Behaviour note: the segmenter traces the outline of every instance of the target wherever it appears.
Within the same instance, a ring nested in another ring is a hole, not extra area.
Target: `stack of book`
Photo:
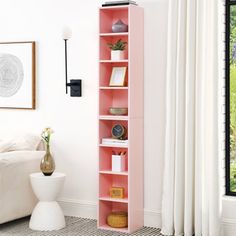
[[[102,144],[107,145],[112,145],[123,146],[127,146],[128,144],[128,140],[122,140],[110,138],[103,138],[102,140]]]
[[[103,5],[102,3],[102,7],[114,6],[127,5],[131,5],[129,4],[136,5],[138,4],[134,1],[132,0],[117,0],[115,1],[106,1]]]

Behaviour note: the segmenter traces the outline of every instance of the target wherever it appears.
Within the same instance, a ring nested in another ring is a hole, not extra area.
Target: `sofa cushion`
[[[37,150],[37,148],[40,142],[41,142],[41,138],[39,136],[31,134],[27,134],[25,135],[19,136],[13,139],[12,142],[15,143],[11,146],[9,151],[19,151],[24,150],[33,151]]]
[[[10,151],[13,146],[15,143],[14,142],[10,140],[6,141],[0,140],[0,153],[6,152]]]

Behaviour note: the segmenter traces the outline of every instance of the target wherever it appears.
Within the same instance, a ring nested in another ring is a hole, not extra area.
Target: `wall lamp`
[[[70,87],[70,96],[73,97],[81,97],[82,95],[82,80],[78,79],[71,79],[69,83],[68,84],[68,80],[67,57],[67,41],[71,38],[72,34],[72,32],[70,28],[66,27],[63,31],[63,39],[65,43],[65,77],[66,95],[68,92],[68,87]]]

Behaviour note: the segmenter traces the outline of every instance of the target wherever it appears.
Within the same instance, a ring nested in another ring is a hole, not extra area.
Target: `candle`
[[[67,40],[71,38],[72,36],[72,32],[71,28],[67,27],[64,27],[62,35],[63,39],[66,39]]]

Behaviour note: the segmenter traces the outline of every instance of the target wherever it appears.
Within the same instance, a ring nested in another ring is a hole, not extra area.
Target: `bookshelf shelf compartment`
[[[99,150],[99,157],[100,155],[99,162],[99,173],[102,174],[127,175],[128,177],[128,153],[126,148],[122,148],[106,147],[100,147]],[[124,172],[112,172],[112,155],[122,153],[120,152],[125,152],[125,168]]]
[[[100,100],[104,102],[100,103],[99,110],[99,114],[103,116],[106,115],[110,115],[109,112],[109,108],[113,107],[120,108],[128,108],[128,90],[101,90],[100,93]]]
[[[99,86],[102,87],[106,87],[111,89],[109,90],[117,90],[118,88],[123,89],[127,88],[128,90],[128,64],[123,62],[118,62],[120,63],[101,63],[100,66],[100,77]],[[126,67],[127,69],[125,79],[125,86],[127,87],[110,87],[109,84],[112,72],[113,67]]]
[[[112,128],[115,124],[119,124],[125,127],[126,129],[126,138],[128,138],[128,121],[126,120],[100,120],[99,125],[99,129],[100,143],[102,143],[102,139],[105,138],[112,138],[112,134],[111,132]],[[116,143],[119,145],[123,145],[123,142],[122,144]],[[116,141],[115,138],[114,141]]]
[[[121,19],[125,24],[128,24],[128,7],[113,7],[109,8],[105,7],[100,9],[100,33],[112,33],[112,25],[116,22]]]
[[[128,43],[128,37],[127,35],[121,35],[118,37],[101,37],[100,40],[100,62],[106,63],[107,62],[112,62],[111,59],[111,51],[109,47],[108,48],[108,43],[112,43],[113,44],[119,40],[120,38],[123,41]],[[121,61],[121,62],[127,62],[128,60],[128,44],[127,44],[125,49],[124,52],[124,57],[125,59]],[[120,61],[114,61],[119,63]]]
[[[103,229],[127,233],[131,233],[137,230],[143,226],[144,219],[143,214],[143,204],[144,200],[143,193],[143,86],[143,8],[133,5],[104,7],[99,9],[99,57],[99,110],[98,119],[99,133],[98,138],[99,146],[99,167],[98,175],[99,179],[98,218],[98,228]],[[111,212],[124,211],[128,213],[128,227],[123,229],[113,228],[107,225],[107,217]],[[107,43],[115,43],[119,38],[127,42],[125,60],[116,61],[110,60],[111,53]],[[124,86],[116,87],[110,87],[110,79],[114,67],[126,67],[126,72]],[[114,124],[121,124],[127,129],[127,142],[114,143],[114,139],[110,140],[112,135],[111,131]],[[112,25],[119,20],[122,20],[128,27],[129,32],[115,33],[112,32]],[[110,187],[123,187],[125,193],[123,199],[115,199],[110,197]],[[128,108],[128,114],[121,116],[110,115],[109,110],[110,107],[117,108]],[[111,155],[125,155],[124,159],[119,159]],[[122,172],[112,172],[112,158],[114,162],[113,170],[122,170]],[[118,169],[114,168],[117,163]]]
[[[124,198],[128,199],[128,176],[118,175],[108,175],[100,174],[99,177],[100,184],[99,191],[99,196],[102,198],[110,199],[111,202],[112,198],[110,198],[109,192],[111,187],[120,187],[124,188]],[[118,199],[120,200],[122,200],[118,202],[124,202],[123,199]]]
[[[99,216],[98,227],[102,229],[115,230],[119,232],[124,232],[128,233],[130,229],[126,228],[122,228],[116,229],[111,227],[107,225],[107,218],[110,213],[118,211],[119,212],[123,211],[128,212],[128,203],[120,202],[118,202],[99,200]]]

